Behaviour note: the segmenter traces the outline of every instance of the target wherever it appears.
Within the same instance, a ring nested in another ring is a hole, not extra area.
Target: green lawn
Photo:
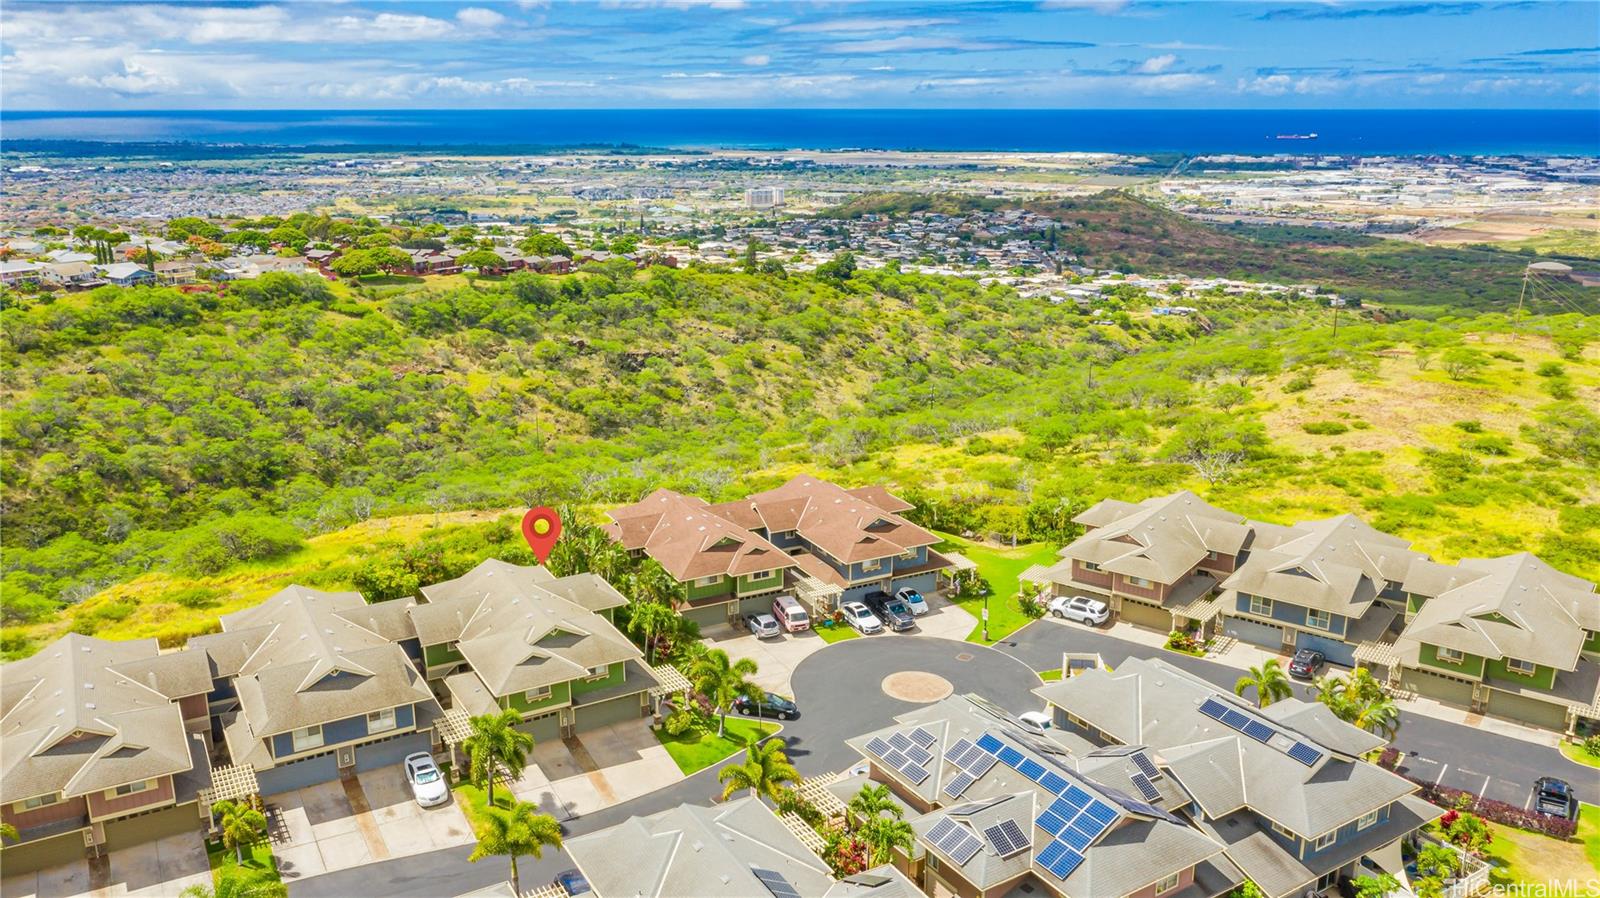
[[[1491,873],[1491,882],[1496,885],[1542,885],[1554,882],[1587,882],[1600,874],[1600,807],[1584,804],[1580,811],[1577,841],[1562,841],[1535,833],[1493,823],[1488,824],[1494,836],[1486,857],[1495,868]]]
[[[1581,804],[1580,809],[1579,823],[1576,836],[1582,844],[1586,858],[1597,874],[1600,874],[1600,806],[1585,804]]]
[[[482,788],[468,781],[464,780],[452,788],[457,801],[464,803],[468,818],[477,833],[479,820],[488,806],[486,794]],[[495,806],[504,809],[510,808],[516,799],[508,787],[501,785],[495,789]]]
[[[990,591],[988,597],[990,642],[1001,639],[1030,622],[1017,606],[1015,597],[1019,588],[1018,575],[1032,565],[1054,563],[1058,546],[1050,543],[1023,544],[1013,548],[1003,548],[973,542],[951,534],[937,533],[944,540],[935,549],[947,549],[960,552],[977,564],[979,577],[988,583]],[[956,596],[955,601],[980,621],[967,637],[968,641],[982,642],[981,611],[985,602],[981,596]]]
[[[859,633],[847,624],[837,624],[831,627],[813,627],[814,631],[826,642],[832,643],[860,637]]]
[[[1561,753],[1574,762],[1594,767],[1600,767],[1600,757],[1588,752],[1582,744],[1563,741],[1559,746]]]
[[[779,731],[780,725],[731,715],[727,719],[725,736],[717,736],[717,719],[713,717],[680,736],[669,735],[663,730],[656,730],[657,737],[686,776],[718,763],[743,750],[750,741]]]
[[[220,841],[207,841],[206,848],[215,884],[219,884],[224,877],[236,874],[248,879],[275,882],[281,882],[276,862],[269,843],[265,841],[246,847],[243,853],[243,865],[237,863],[235,852],[224,847]]]
[[[1048,669],[1050,670],[1039,671],[1038,675],[1041,680],[1045,682],[1058,681],[1062,679],[1062,671],[1060,668]]]

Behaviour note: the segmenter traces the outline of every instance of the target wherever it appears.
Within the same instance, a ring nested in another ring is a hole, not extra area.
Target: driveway
[[[521,800],[538,804],[544,812],[564,821],[580,817],[638,797],[682,777],[681,771],[651,730],[648,720],[639,718],[583,733],[571,740],[548,740],[536,744],[522,776],[509,784],[514,794]]]
[[[273,850],[278,859],[282,878],[287,882],[379,861],[468,844],[475,840],[461,810],[454,801],[438,807],[425,809],[415,803],[398,765],[358,774],[353,780],[322,783],[270,797]]]
[[[121,898],[125,896],[149,896],[153,898],[173,898],[192,885],[211,885],[211,872],[201,835],[196,832],[179,834],[110,852],[108,859],[109,877],[105,883],[92,883],[88,862],[81,860],[29,874],[5,879],[0,885],[0,894],[7,898],[57,898],[91,894],[96,898]]]

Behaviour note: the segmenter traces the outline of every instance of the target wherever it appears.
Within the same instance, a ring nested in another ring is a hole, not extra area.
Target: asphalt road
[[[1533,782],[1541,776],[1554,775],[1569,781],[1582,801],[1600,805],[1600,772],[1568,760],[1556,750],[1500,734],[1402,710],[1400,731],[1392,744],[1406,755],[1399,768],[1408,775],[1525,807],[1531,803]],[[1062,652],[1098,652],[1106,663],[1114,667],[1130,656],[1150,657],[1153,651],[1148,646],[1116,638],[1086,626],[1047,618],[1034,622],[994,646],[1013,655],[1039,670],[1059,666]],[[1155,651],[1161,659],[1231,691],[1240,674],[1236,668],[1173,652]],[[1296,696],[1314,700],[1314,689],[1297,683]]]
[[[1017,713],[1040,705],[1030,691],[1039,684],[1028,661],[994,649],[950,640],[882,634],[833,644],[813,654],[797,667],[791,680],[802,713],[781,732],[791,760],[804,776],[844,769],[860,758],[844,745],[843,739],[887,725],[894,716],[918,706],[886,696],[880,684],[891,673],[910,670],[934,673],[950,681],[956,693],[976,692]],[[508,859],[496,856],[469,863],[471,845],[369,864],[289,883],[290,898],[447,898],[508,879]],[[565,835],[570,837],[608,827],[633,816],[650,814],[684,803],[708,804],[721,797],[714,766],[646,796],[567,822]],[[547,852],[542,859],[519,859],[522,888],[528,890],[551,882],[557,874],[575,866],[563,852]]]

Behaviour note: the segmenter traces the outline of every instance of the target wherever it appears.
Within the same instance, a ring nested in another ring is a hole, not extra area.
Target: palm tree
[[[218,826],[224,846],[236,851],[236,863],[243,865],[242,846],[256,842],[265,834],[268,824],[264,815],[247,804],[226,800],[217,802],[211,807],[218,820]]]
[[[1248,690],[1253,688],[1256,694],[1258,707],[1264,708],[1278,700],[1293,696],[1292,684],[1282,669],[1277,659],[1269,659],[1260,666],[1249,668],[1248,674],[1238,680],[1234,688],[1235,694],[1241,696]]]
[[[874,785],[864,785],[861,789],[850,801],[847,808],[850,814],[866,822],[873,820],[888,811],[896,820],[904,815],[899,804],[892,799],[890,789],[884,783]]]
[[[758,703],[764,696],[762,690],[747,680],[758,671],[757,663],[747,657],[732,661],[726,651],[721,649],[710,649],[693,662],[686,674],[697,690],[711,700],[719,714],[718,737],[724,736],[726,716],[736,699],[743,694]]]
[[[1317,682],[1318,698],[1339,718],[1360,728],[1392,740],[1400,728],[1400,710],[1379,681],[1364,667],[1357,667],[1346,677],[1328,676]]]
[[[748,789],[753,797],[767,796],[776,800],[783,791],[785,784],[798,784],[801,779],[799,772],[792,766],[785,752],[786,745],[779,739],[770,739],[764,742],[752,742],[748,745],[745,759],[742,763],[729,765],[718,772],[718,781],[724,783],[723,799],[726,799],[740,789]]]
[[[472,734],[462,743],[468,755],[471,781],[485,789],[488,805],[494,806],[493,784],[497,773],[503,769],[509,778],[519,777],[527,763],[527,752],[533,748],[535,737],[514,727],[521,722],[521,715],[513,710],[506,710],[496,714],[480,715],[471,719]]]
[[[551,816],[541,813],[537,805],[529,802],[517,801],[509,810],[491,806],[477,819],[481,828],[477,845],[468,860],[475,862],[491,855],[509,855],[511,868],[511,883],[515,894],[521,894],[517,857],[530,854],[537,859],[542,857],[542,849],[548,846],[559,849],[562,843],[560,824]]]
[[[257,876],[252,877],[230,872],[221,876],[214,887],[200,884],[192,885],[180,893],[181,898],[287,898],[287,886],[280,881]]]
[[[862,827],[859,835],[872,851],[872,862],[874,866],[889,863],[892,859],[892,851],[896,848],[903,848],[909,856],[914,842],[914,831],[909,823],[896,817],[880,817],[869,819]]]
[[[679,619],[679,615],[667,605],[654,601],[640,601],[636,599],[630,606],[628,629],[643,639],[647,652],[647,662],[653,666],[653,653],[657,639],[663,632],[670,632]]]

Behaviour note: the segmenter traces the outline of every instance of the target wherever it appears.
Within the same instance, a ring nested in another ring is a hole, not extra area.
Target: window
[[[1093,562],[1083,561],[1080,563],[1085,571],[1094,572],[1100,572],[1101,570],[1099,564]]]
[[[600,665],[587,669],[587,677],[590,681],[605,679],[610,675],[609,665]]]
[[[46,795],[37,796],[23,800],[20,804],[22,810],[30,810],[55,804],[61,800],[61,793],[51,793]]]
[[[1174,873],[1155,883],[1154,894],[1159,895],[1164,894],[1176,888],[1180,881],[1181,877],[1179,873]]]
[[[292,731],[292,743],[294,752],[300,752],[320,747],[324,744],[321,725],[303,728]]]
[[[771,571],[761,571],[749,574],[748,579],[752,581],[758,581],[767,579],[775,572]]]
[[[1536,671],[1536,665],[1531,662],[1508,657],[1504,661],[1509,672],[1525,675],[1533,675]]]
[[[1331,831],[1314,840],[1311,848],[1315,851],[1320,851],[1333,845],[1337,837],[1337,831]]]
[[[916,557],[916,550],[908,550],[908,551],[901,553],[899,557],[902,560],[914,560]]]
[[[542,701],[551,698],[552,692],[549,686],[527,690],[524,693],[525,701],[530,703]]]
[[[1331,612],[1315,610],[1308,610],[1306,620],[1307,626],[1318,629],[1327,630],[1331,630],[1332,617]]]
[[[396,727],[396,716],[393,708],[372,712],[367,715],[367,729],[369,734],[391,730]]]
[[[1148,588],[1153,585],[1152,581],[1145,578],[1130,576],[1125,576],[1125,580],[1128,585],[1141,588]]]
[[[150,780],[116,786],[112,791],[114,795],[118,797],[129,795],[145,791],[151,787]]]
[[[1357,830],[1363,830],[1377,823],[1380,815],[1378,810],[1374,810],[1358,819],[1356,826]]]
[[[719,584],[723,579],[723,575],[711,575],[713,576],[702,577],[695,580],[694,585],[698,587],[707,587]]]
[[[1272,828],[1274,831],[1291,839],[1298,839],[1297,835],[1292,831],[1285,827],[1275,822],[1272,822]]]
[[[861,562],[861,569],[866,572],[877,571],[882,568],[882,559],[871,559]]]
[[[1273,608],[1273,604],[1272,600],[1259,596],[1251,595],[1249,598],[1249,611],[1253,614],[1263,616],[1271,616]]]
[[[1463,659],[1462,653],[1457,650],[1441,646],[1436,648],[1436,657],[1438,660],[1450,663],[1461,663]]]

